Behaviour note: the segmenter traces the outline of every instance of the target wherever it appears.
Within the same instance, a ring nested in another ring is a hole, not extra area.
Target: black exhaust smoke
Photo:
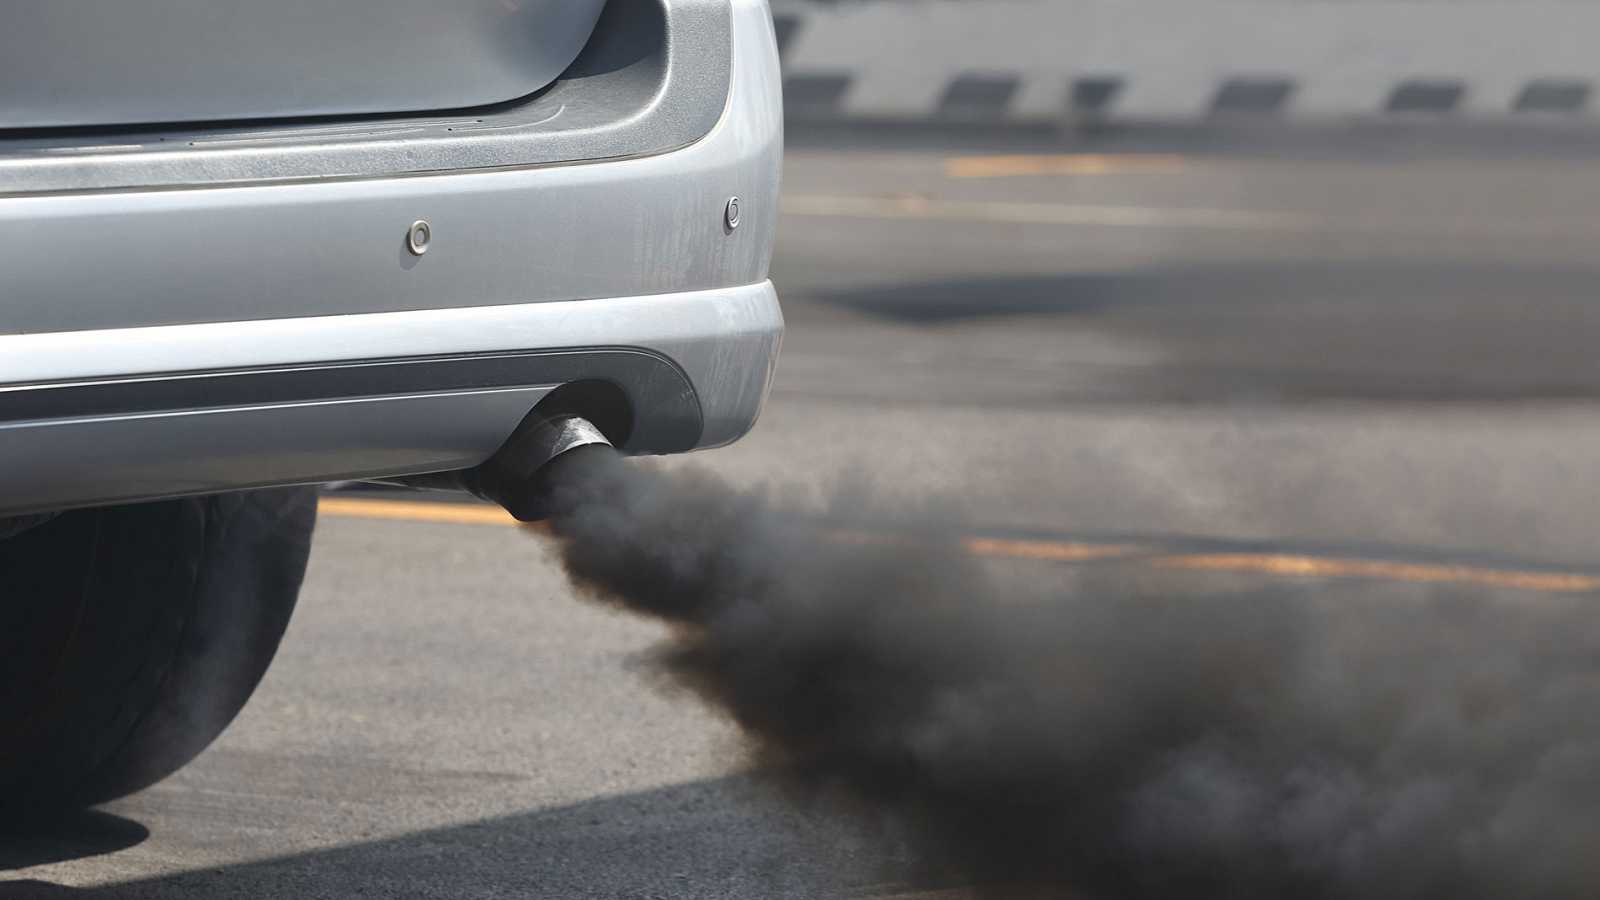
[[[551,528],[572,581],[594,597],[682,625],[660,659],[669,674],[730,714],[749,735],[756,761],[794,788],[887,820],[930,869],[969,884],[1028,884],[1045,893],[1107,898],[1385,898],[1572,898],[1600,896],[1600,619],[1580,600],[1509,601],[1485,595],[1331,598],[1310,592],[1165,594],[999,587],[967,553],[925,542],[840,540],[793,523],[758,493],[738,493],[708,475],[634,468],[609,453],[569,454],[553,463]]]

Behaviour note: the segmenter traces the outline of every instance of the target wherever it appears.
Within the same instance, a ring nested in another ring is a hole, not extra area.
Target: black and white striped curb
[[[1578,119],[1592,116],[1591,95],[1600,80],[1600,2],[1561,0],[1443,3],[1432,0],[1344,0],[1340,2],[1240,0],[984,0],[827,4],[774,0],[774,22],[784,63],[785,110],[792,119],[817,120],[857,118],[928,121],[1055,121],[1067,119],[1189,120],[1213,116],[1332,118],[1448,116],[1506,119]]]

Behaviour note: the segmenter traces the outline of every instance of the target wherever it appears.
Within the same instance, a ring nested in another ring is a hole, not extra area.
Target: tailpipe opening
[[[527,418],[491,458],[476,468],[460,473],[463,486],[476,495],[499,504],[521,522],[538,521],[549,517],[559,469],[558,459],[564,464],[579,455],[615,454],[616,450],[601,430],[582,416],[564,413],[547,416],[536,411]]]

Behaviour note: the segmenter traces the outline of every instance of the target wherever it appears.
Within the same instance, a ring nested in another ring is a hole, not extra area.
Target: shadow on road
[[[784,144],[791,150],[861,150],[926,152],[931,146],[945,152],[1032,153],[1180,153],[1193,156],[1306,160],[1477,160],[1522,159],[1585,160],[1600,157],[1600,131],[1582,120],[1490,120],[1394,119],[1312,122],[1265,116],[1258,120],[1236,116],[1179,122],[1083,120],[1077,123],[1004,123],[985,119],[969,123],[809,116],[791,102]]]
[[[85,810],[50,819],[0,820],[0,872],[11,871],[38,865],[84,858],[118,851],[137,845],[149,837],[150,831],[139,822],[98,810]]]
[[[761,779],[737,776],[588,801],[573,805],[273,859],[196,870],[163,877],[89,889],[71,889],[39,881],[0,883],[0,898],[11,900],[174,898],[249,897],[473,897],[578,898],[582,897],[813,898],[856,893],[875,879],[860,859],[881,859],[881,849],[867,854],[865,837],[841,828],[840,820],[787,807]]]
[[[1470,400],[1570,399],[1600,397],[1600,365],[1591,351],[1600,335],[1600,312],[1592,295],[1600,274],[1593,269],[1429,263],[1250,264],[1179,267],[1118,273],[1075,273],[936,280],[811,291],[817,300],[888,320],[917,325],[962,325],[1005,316],[1051,316],[1078,335],[1096,334],[1153,349],[1156,358],[1111,365],[1122,391],[1147,399],[1233,399],[1299,397]]]

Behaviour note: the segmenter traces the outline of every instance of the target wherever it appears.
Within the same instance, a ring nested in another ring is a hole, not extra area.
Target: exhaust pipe
[[[527,418],[493,456],[480,466],[462,473],[464,487],[480,497],[498,503],[519,520],[526,522],[542,520],[550,515],[551,473],[557,459],[575,453],[616,452],[609,441],[590,421],[575,415],[561,413],[547,419],[536,414]]]
[[[616,453],[611,443],[597,427],[580,416],[563,413],[546,416],[536,411],[526,418],[491,458],[473,469],[409,476],[385,481],[415,488],[442,490],[463,490],[500,505],[520,521],[529,522],[545,519],[551,514],[552,472],[556,460],[577,453]]]

